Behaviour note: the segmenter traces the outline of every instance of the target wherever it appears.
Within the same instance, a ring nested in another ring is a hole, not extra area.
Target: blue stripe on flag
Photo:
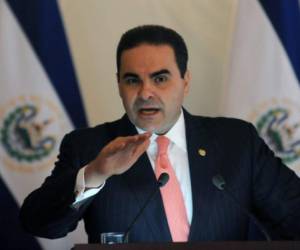
[[[0,236],[0,249],[23,249],[40,250],[41,248],[34,237],[25,233],[22,228],[20,224],[18,216],[19,212],[18,206],[16,202],[11,195],[5,184],[0,177],[0,199],[1,203],[0,210],[0,224],[2,228]]]
[[[71,57],[66,38],[62,21],[56,0],[47,1],[33,0],[28,1],[12,0],[6,0],[13,11],[31,43],[34,49],[58,95],[75,127],[87,127],[87,122],[76,76]]]
[[[299,0],[260,0],[260,2],[279,36],[284,47],[289,57],[294,70],[299,82],[300,82],[300,15]]]

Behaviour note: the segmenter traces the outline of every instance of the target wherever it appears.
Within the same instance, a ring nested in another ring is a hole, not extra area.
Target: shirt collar
[[[182,109],[180,115],[178,119],[171,129],[163,136],[165,136],[172,142],[186,152],[187,152],[186,140],[185,123],[183,112]],[[155,141],[158,136],[157,134],[152,134],[150,141],[151,143],[155,142]],[[136,128],[139,134],[140,134],[147,132],[137,127]]]

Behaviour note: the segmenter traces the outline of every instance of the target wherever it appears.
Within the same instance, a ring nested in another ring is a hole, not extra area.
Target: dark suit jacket
[[[236,119],[220,118],[208,118],[192,116],[184,110],[193,202],[193,215],[189,237],[189,241],[214,240],[248,240],[249,219],[231,199],[212,185],[212,178],[217,174],[222,174],[229,188],[241,205],[252,211],[273,233],[287,239],[300,239],[300,182],[294,173],[281,163],[258,136],[252,125]],[[42,186],[27,197],[21,209],[20,218],[25,228],[30,232],[38,236],[50,238],[62,237],[74,229],[81,218],[85,220],[85,226],[90,242],[100,241],[100,232],[120,231],[124,232],[146,200],[148,196],[156,186],[155,176],[150,163],[146,154],[142,155],[132,168],[123,174],[109,178],[104,187],[98,194],[84,201],[78,206],[73,206],[75,181],[79,169],[93,160],[100,151],[108,142],[117,137],[136,134],[136,130],[125,115],[122,119],[111,123],[106,123],[93,128],[77,130],[65,136],[62,143],[58,160],[52,174],[47,178]],[[161,197],[159,191],[130,232],[130,242],[172,241],[164,211]],[[200,156],[198,152],[199,148],[207,150],[206,156]]]

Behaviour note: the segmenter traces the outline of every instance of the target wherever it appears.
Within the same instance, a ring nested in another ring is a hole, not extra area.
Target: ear
[[[184,80],[184,95],[187,95],[189,92],[190,87],[191,75],[189,70],[186,70],[185,74],[184,75],[183,82]]]
[[[118,89],[119,95],[122,99],[120,88],[120,77],[119,72],[116,72],[116,78],[118,85]]]

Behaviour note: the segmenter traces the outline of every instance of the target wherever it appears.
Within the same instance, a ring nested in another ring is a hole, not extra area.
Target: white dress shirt
[[[192,216],[193,212],[192,199],[192,194],[190,176],[188,157],[187,147],[186,142],[185,124],[184,119],[183,112],[181,111],[180,117],[171,129],[164,135],[170,140],[170,144],[168,150],[168,156],[177,178],[178,179],[183,196],[187,214],[189,224],[191,224]],[[84,172],[85,167],[79,171],[77,176],[75,189],[76,199],[74,204],[97,193],[101,190],[104,184],[100,187],[91,189],[85,191]],[[150,138],[150,144],[147,150],[147,154],[149,158],[153,171],[155,168],[155,161],[157,153],[157,146],[156,139],[159,135],[153,134]],[[136,127],[139,134],[146,132]]]

